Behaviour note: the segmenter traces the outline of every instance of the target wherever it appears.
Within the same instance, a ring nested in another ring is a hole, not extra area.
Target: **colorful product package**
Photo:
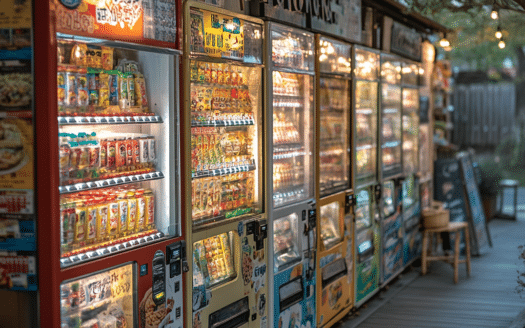
[[[127,74],[125,73],[119,72],[118,81],[118,105],[120,106],[121,110],[126,110],[126,112],[129,108],[128,89],[128,81]]]
[[[132,73],[127,73],[126,75],[128,91],[128,98],[129,106],[132,107],[136,106],[136,96],[135,85],[135,81],[134,77]]]
[[[109,76],[109,105],[113,106],[118,105],[119,105],[119,79],[120,75],[118,71],[112,70],[114,71],[109,71],[107,72]]]
[[[112,70],[113,68],[113,49],[109,47],[102,47],[102,68],[105,70]]]
[[[82,43],[79,43],[74,45],[71,51],[71,57],[70,62],[73,66],[74,65],[82,67],[86,67],[87,65],[87,45]]]
[[[85,109],[89,104],[89,96],[88,87],[87,70],[84,68],[82,68],[78,70],[77,77],[77,95],[78,105],[81,110],[82,111],[86,110]]]
[[[57,95],[59,112],[63,110],[63,107],[66,103],[66,68],[63,66],[58,66],[57,69]]]
[[[77,81],[76,70],[72,67],[68,67],[65,74],[66,78],[66,93],[65,106],[70,107],[76,107],[77,103]]]
[[[108,73],[106,72],[101,72],[99,75],[99,92],[98,105],[102,107],[106,107],[109,106],[109,95],[110,77]]]
[[[140,74],[139,74],[135,76],[135,84],[136,102],[137,106],[142,107],[144,113],[147,110],[148,106],[148,101],[146,93],[146,86],[144,77]]]
[[[87,67],[96,68],[102,68],[102,50],[100,46],[91,45],[87,45],[86,59],[86,63]]]

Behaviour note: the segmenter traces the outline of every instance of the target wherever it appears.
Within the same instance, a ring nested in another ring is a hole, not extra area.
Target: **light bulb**
[[[495,34],[496,38],[501,39],[502,36],[502,32],[500,31],[496,31],[496,32]]]
[[[494,9],[493,9],[491,13],[491,18],[494,20],[498,19],[498,11]]]
[[[504,49],[506,45],[504,41],[502,39],[500,42],[499,40],[498,46],[500,49]]]
[[[442,48],[445,48],[450,46],[450,42],[445,38],[441,39],[439,43]]]

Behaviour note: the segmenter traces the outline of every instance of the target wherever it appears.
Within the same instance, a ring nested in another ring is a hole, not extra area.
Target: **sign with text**
[[[176,0],[114,0],[110,1],[100,0],[54,0],[54,6],[57,24],[57,31],[70,34],[111,39],[120,39],[128,41],[139,41],[148,39],[175,43],[176,34]]]
[[[417,61],[421,61],[422,37],[416,30],[394,21],[392,25],[391,40],[390,50],[392,52]]]

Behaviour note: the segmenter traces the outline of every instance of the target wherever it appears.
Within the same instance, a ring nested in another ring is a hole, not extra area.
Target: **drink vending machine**
[[[271,22],[266,23],[267,63],[266,87],[268,108],[266,122],[268,146],[267,169],[267,205],[270,221],[270,238],[269,243],[272,254],[269,258],[270,268],[270,293],[273,306],[270,327],[315,326],[316,314],[315,262],[316,256],[316,217],[314,180],[315,176],[314,161],[315,96],[314,91],[314,35],[305,31]]]
[[[184,327],[183,304],[183,275],[185,264],[184,224],[180,221],[178,125],[178,87],[180,44],[177,40],[177,22],[180,9],[175,1],[168,1],[159,6],[152,6],[152,1],[142,1],[138,5],[125,2],[85,2],[75,5],[68,1],[51,0],[35,2],[35,24],[45,28],[35,30],[35,50],[41,57],[35,64],[35,92],[38,96],[38,123],[36,127],[37,170],[38,234],[40,289],[40,327]]]
[[[184,28],[185,56],[183,61],[185,77],[183,121],[183,176],[185,195],[184,216],[188,227],[191,252],[189,263],[192,279],[187,280],[187,289],[192,291],[186,302],[191,311],[187,312],[187,327],[266,327],[270,313],[268,309],[268,263],[266,214],[264,210],[263,149],[263,76],[263,24],[261,20],[238,14],[199,2],[187,1],[184,8],[185,22]]]
[[[355,225],[354,230],[356,263],[355,268],[355,306],[360,306],[376,292],[378,292],[380,263],[379,259],[380,243],[379,213],[378,202],[381,197],[381,188],[378,177],[378,121],[379,54],[372,50],[360,47],[354,47],[355,121],[356,130],[355,134],[356,160],[355,164],[356,180],[356,188]]]
[[[318,235],[317,300],[318,327],[330,327],[346,315],[353,305],[353,275],[354,271],[353,236],[353,215],[354,197],[352,188],[352,178],[350,161],[352,136],[351,75],[352,50],[351,45],[324,36],[316,35],[318,76],[317,80],[319,93],[318,102],[318,136],[317,177],[316,182],[320,220],[318,220]]]

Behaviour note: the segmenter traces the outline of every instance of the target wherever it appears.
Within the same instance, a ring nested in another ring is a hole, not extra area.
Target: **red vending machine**
[[[183,222],[180,218],[179,139],[179,93],[178,89],[180,45],[177,27],[180,21],[180,4],[174,0],[110,1],[86,0],[35,1],[35,36],[35,85],[35,114],[37,233],[40,327],[185,327],[183,311],[183,272],[187,269]]]

